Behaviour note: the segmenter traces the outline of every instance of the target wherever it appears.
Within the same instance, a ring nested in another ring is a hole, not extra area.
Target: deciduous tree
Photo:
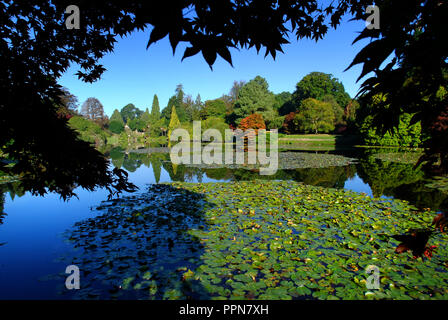
[[[348,104],[351,98],[345,90],[343,85],[338,79],[334,78],[331,74],[327,74],[320,72],[312,72],[304,77],[296,86],[296,89],[294,93],[294,97],[296,105],[300,105],[302,101],[309,98],[313,98],[319,100],[323,100],[324,97],[333,96],[339,106],[343,108]]]
[[[312,98],[308,98],[301,103],[298,113],[295,115],[294,120],[297,124],[300,131],[307,133],[327,133],[335,129],[334,122],[335,116],[331,104],[326,102],[322,102]]]

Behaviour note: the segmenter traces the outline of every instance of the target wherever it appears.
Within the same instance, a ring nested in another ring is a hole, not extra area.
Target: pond
[[[435,212],[445,211],[448,206],[448,195],[444,184],[433,180],[418,169],[414,170],[411,160],[389,150],[370,150],[358,149],[327,153],[317,152],[301,152],[311,156],[310,163],[319,163],[314,166],[307,165],[302,168],[279,170],[272,176],[260,176],[257,171],[244,168],[207,168],[171,164],[168,153],[126,152],[117,149],[110,152],[111,161],[114,166],[124,168],[129,174],[129,179],[141,189],[126,200],[102,204],[107,198],[107,190],[90,191],[76,190],[78,197],[65,202],[53,193],[41,198],[20,191],[20,184],[16,182],[1,185],[0,208],[4,213],[0,218],[0,299],[56,299],[79,298],[146,298],[135,293],[115,294],[108,284],[102,287],[109,277],[105,276],[98,281],[90,276],[92,287],[83,294],[65,289],[64,282],[65,268],[74,261],[91,269],[88,273],[106,273],[103,265],[97,265],[98,261],[106,259],[105,252],[138,252],[139,246],[151,246],[153,255],[142,260],[152,259],[152,265],[165,271],[158,273],[158,281],[174,272],[181,273],[182,285],[195,274],[207,274],[207,270],[200,269],[193,261],[195,257],[207,255],[211,249],[221,248],[222,243],[209,243],[211,247],[196,247],[182,232],[186,229],[193,229],[192,236],[206,239],[208,235],[201,234],[203,220],[209,219],[209,211],[203,210],[203,217],[194,216],[203,209],[194,207],[199,203],[214,202],[206,197],[198,197],[200,183],[248,181],[257,180],[279,183],[271,185],[286,193],[288,184],[296,186],[295,182],[323,188],[310,189],[309,197],[331,188],[350,190],[373,198],[406,200],[409,204],[421,209],[428,208]],[[126,239],[125,250],[117,248],[97,251],[98,237],[114,237],[103,224],[116,223],[115,227],[121,230],[121,220],[116,217],[116,206],[132,208],[134,213],[126,218],[128,223],[121,232],[129,232],[136,226],[135,233],[140,239]],[[146,227],[156,225],[158,231],[150,235],[154,238],[143,243],[140,238],[149,230],[133,224],[138,217],[135,212],[141,204],[153,204],[152,210],[168,210],[166,216],[155,216],[142,224]],[[182,293],[189,292],[186,296],[173,289],[153,294],[153,298],[209,298],[214,295],[204,295],[203,291],[213,292],[213,287],[207,288],[208,281],[205,277],[199,290],[194,283]],[[126,277],[118,288],[130,286],[156,292],[152,266],[149,270],[141,267],[142,281],[136,284],[135,277]],[[217,291],[218,296],[234,298],[240,288],[227,282],[228,287],[236,292]],[[281,298],[280,293],[271,290],[271,294],[263,296],[246,292],[245,298]],[[145,193],[149,185],[168,182],[193,183],[158,187],[152,187],[152,196]],[[232,197],[228,198],[235,190],[228,189],[222,200],[223,205],[232,207]],[[174,233],[166,247],[154,249],[154,241],[165,241],[170,233]],[[173,212],[181,214],[192,212],[191,220],[180,222]],[[176,208],[176,199],[189,202],[192,207]],[[139,257],[129,257],[119,268],[130,270],[129,259],[134,261]],[[226,187],[219,184],[204,191],[211,194]],[[208,231],[224,233],[231,229],[215,229],[207,221]],[[302,289],[292,294],[311,297],[311,291]],[[183,251],[191,249],[192,255],[183,257],[184,261],[176,261]],[[177,194],[175,189],[184,187],[192,193]],[[331,158],[337,154],[348,158],[347,163],[340,162],[341,158]],[[213,265],[213,259],[227,259],[213,256],[208,266]],[[104,296],[102,289],[108,287],[108,294]],[[282,287],[293,286],[286,281]],[[102,216],[104,208],[109,216]],[[263,288],[254,287],[254,293]],[[95,237],[91,236],[93,224]],[[167,217],[172,220],[161,223]],[[257,225],[250,226],[256,231]],[[232,184],[236,189],[241,186]]]

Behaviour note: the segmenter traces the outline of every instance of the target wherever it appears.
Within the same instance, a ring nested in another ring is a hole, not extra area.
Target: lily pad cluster
[[[436,176],[438,177],[433,177],[425,186],[429,188],[438,190],[446,194],[448,194],[448,177],[444,176]]]
[[[378,153],[373,155],[374,158],[378,159],[383,161],[394,162],[409,164],[416,164],[419,159],[423,154],[422,152],[391,152],[387,153]]]
[[[341,155],[317,153],[295,152],[278,152],[278,169],[283,170],[287,170],[303,168],[324,168],[338,166],[345,166],[356,163],[356,159],[346,157]],[[246,153],[246,157],[243,164],[239,164],[235,161],[231,164],[225,164],[223,159],[223,164],[185,164],[189,167],[210,168],[220,168],[241,169],[241,168],[250,170],[257,169],[261,167],[267,167],[267,165],[253,164],[249,164]]]
[[[435,214],[429,211],[420,211],[402,200],[372,199],[366,195],[344,190],[310,186],[290,181],[252,181],[224,183],[175,183],[151,186],[147,192],[140,195],[105,203],[98,209],[105,210],[104,214],[77,224],[69,235],[74,246],[82,249],[73,260],[87,276],[88,282],[82,284],[81,294],[83,298],[100,297],[134,297],[154,299],[429,299],[448,299],[448,250],[446,246],[447,236],[430,227]],[[431,256],[414,257],[411,251],[397,250],[402,244],[397,236],[426,227],[430,236],[427,244],[431,251]],[[371,282],[366,270],[371,264],[379,268],[379,289],[368,289],[366,285]],[[92,290],[98,290],[92,297]]]
[[[121,199],[105,202],[96,209],[104,214],[76,223],[72,230],[66,231],[66,236],[74,249],[63,258],[67,263],[77,265],[81,272],[81,290],[76,290],[76,299],[173,299],[184,297],[188,290],[183,287],[182,276],[197,265],[201,248],[200,243],[187,234],[186,230],[198,228],[204,224],[201,220],[201,209],[204,201],[202,195],[184,190],[175,189],[167,185],[152,185],[147,192]],[[199,297],[199,291],[190,291],[192,297]]]

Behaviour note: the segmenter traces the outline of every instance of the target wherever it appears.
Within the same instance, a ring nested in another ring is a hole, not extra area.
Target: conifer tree
[[[180,127],[180,122],[176,112],[176,109],[173,105],[172,109],[170,121],[168,129],[168,146],[171,146],[171,142],[170,140],[171,134],[173,130]]]

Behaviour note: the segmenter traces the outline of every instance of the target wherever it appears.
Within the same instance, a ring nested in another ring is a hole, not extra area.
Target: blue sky
[[[138,32],[117,41],[114,52],[105,56],[101,61],[107,70],[99,81],[92,84],[84,83],[75,76],[77,65],[73,66],[59,79],[59,83],[67,88],[78,97],[80,104],[90,97],[97,97],[104,106],[106,114],[111,115],[114,109],[120,109],[128,103],[134,103],[139,109],[151,108],[154,93],[158,95],[161,109],[165,107],[177,84],[183,84],[185,92],[195,97],[199,93],[203,101],[216,98],[229,91],[234,80],[250,80],[259,75],[267,79],[271,91],[278,93],[285,91],[293,92],[297,82],[310,72],[319,71],[332,74],[343,83],[348,93],[353,97],[357,92],[359,85],[356,80],[361,70],[358,65],[348,71],[344,71],[365,43],[358,43],[352,46],[352,41],[365,26],[363,22],[348,22],[348,18],[335,30],[330,30],[325,38],[317,42],[310,40],[297,40],[292,36],[289,44],[283,47],[285,54],[279,53],[275,61],[269,56],[265,58],[263,49],[258,56],[255,49],[231,50],[233,61],[233,68],[219,56],[211,71],[200,53],[181,62],[182,55],[186,44],[179,44],[174,57],[167,37],[161,40],[146,50],[146,46],[150,31]]]

